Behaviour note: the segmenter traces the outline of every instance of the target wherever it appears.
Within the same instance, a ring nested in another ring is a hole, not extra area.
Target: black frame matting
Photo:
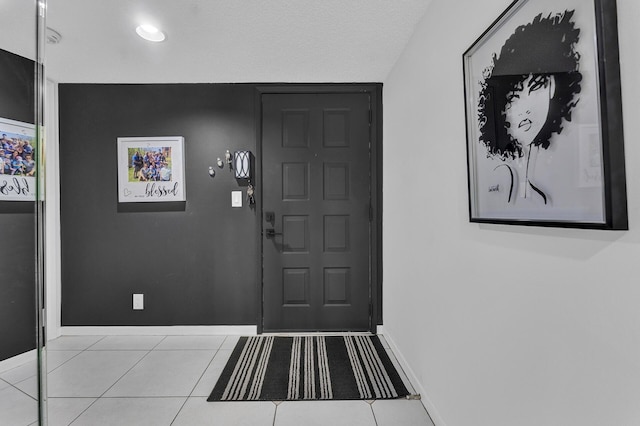
[[[470,123],[477,119],[477,105],[470,101],[471,85],[469,78],[473,79],[468,64],[477,48],[492,38],[503,24],[510,19],[524,4],[536,6],[536,0],[515,0],[462,55],[465,80],[465,91],[467,135],[467,157],[469,200],[469,222],[552,227],[616,230],[628,230],[628,224],[623,127],[616,0],[591,0],[580,7],[582,11],[592,10],[595,18],[594,32],[596,41],[595,52],[598,77],[594,82],[598,86],[602,159],[603,220],[594,222],[577,218],[567,218],[559,216],[548,219],[522,218],[511,218],[498,214],[480,214],[477,207],[478,191],[476,187],[475,174],[472,165],[477,157],[472,151],[471,146],[480,143],[471,136],[473,126]],[[557,8],[562,10],[562,1]],[[541,8],[540,13],[547,13]]]

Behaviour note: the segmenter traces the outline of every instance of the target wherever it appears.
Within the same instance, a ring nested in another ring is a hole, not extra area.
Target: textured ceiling
[[[0,38],[0,48],[34,60],[36,53],[36,0],[0,0],[0,28],[2,28],[2,35]]]
[[[126,83],[185,82],[379,82],[384,80],[425,12],[430,0],[48,0],[47,25],[62,34],[61,44],[47,46],[45,61],[48,77],[59,82]],[[160,26],[167,34],[167,40],[155,45],[136,36],[135,28],[141,20]],[[0,0],[21,2],[25,0]]]

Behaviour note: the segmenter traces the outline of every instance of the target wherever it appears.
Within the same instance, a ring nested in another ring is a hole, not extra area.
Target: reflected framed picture
[[[165,202],[186,201],[185,184],[184,138],[180,136],[174,137],[121,137],[117,139],[118,157],[118,199],[119,203],[138,202]]]
[[[0,201],[35,201],[37,189],[37,153],[35,125],[0,117]]]
[[[463,55],[466,117],[469,212],[470,222],[624,230],[628,229],[616,6],[615,0],[517,0],[512,3],[471,46]]]

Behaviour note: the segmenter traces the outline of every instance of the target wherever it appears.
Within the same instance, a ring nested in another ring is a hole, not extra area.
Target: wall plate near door
[[[144,308],[144,294],[133,294],[133,310],[143,310]]]
[[[242,207],[242,191],[232,191],[231,196],[232,203],[232,207]]]

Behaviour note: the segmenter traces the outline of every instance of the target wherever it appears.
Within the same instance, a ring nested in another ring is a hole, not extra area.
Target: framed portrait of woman
[[[467,154],[470,220],[474,222],[622,230],[628,229],[616,5],[615,0],[515,0],[463,55],[467,138]]]

